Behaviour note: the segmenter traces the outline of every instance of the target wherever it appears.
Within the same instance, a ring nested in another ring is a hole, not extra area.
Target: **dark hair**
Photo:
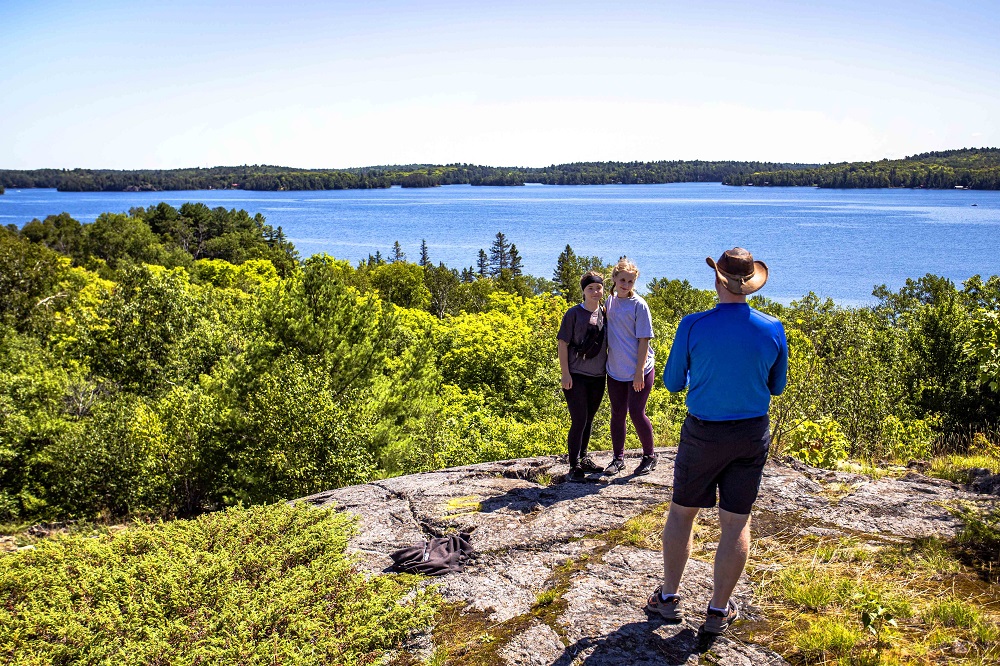
[[[583,275],[580,280],[581,289],[585,289],[590,283],[599,283],[603,285],[604,281],[603,275],[592,269]]]

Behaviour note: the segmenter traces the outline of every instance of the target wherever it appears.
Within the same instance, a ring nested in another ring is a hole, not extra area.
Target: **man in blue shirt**
[[[682,427],[674,469],[673,497],[663,533],[664,582],[650,597],[646,607],[669,620],[681,620],[679,584],[690,553],[693,525],[700,509],[715,507],[718,492],[721,536],[715,555],[713,595],[702,630],[709,634],[722,634],[740,614],[731,595],[746,565],[750,536],[750,513],[757,496],[770,442],[768,415],[770,396],[780,394],[785,387],[788,363],[787,343],[781,321],[749,307],[745,298],[760,289],[768,279],[768,268],[743,248],[727,250],[718,261],[705,259],[715,272],[719,304],[713,309],[684,317],[677,330],[663,375],[664,386],[673,393],[688,387],[686,402],[688,414]]]

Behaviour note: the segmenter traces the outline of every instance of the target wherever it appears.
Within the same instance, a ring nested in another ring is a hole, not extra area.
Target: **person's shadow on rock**
[[[609,484],[600,481],[596,474],[593,479],[589,478],[582,482],[567,481],[560,477],[557,482],[545,485],[515,488],[504,494],[483,500],[480,505],[480,512],[487,513],[505,509],[527,514],[545,508],[562,501],[569,501],[602,492]]]
[[[592,666],[607,666],[621,664],[656,664],[681,666],[687,664],[692,654],[702,654],[711,648],[713,637],[702,633],[681,622],[667,622],[657,617],[644,622],[635,622],[624,625],[612,633],[600,638],[586,637],[565,648],[564,652],[553,662],[553,666],[568,666],[575,661]],[[655,631],[660,626],[678,627],[676,632],[664,637]],[[580,653],[587,653],[581,661]]]

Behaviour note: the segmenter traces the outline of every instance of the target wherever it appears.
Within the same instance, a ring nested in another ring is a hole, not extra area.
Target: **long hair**
[[[611,276],[612,282],[615,282],[617,277],[621,273],[633,273],[638,281],[639,274],[639,270],[633,261],[626,256],[622,256],[614,267]],[[627,296],[630,298],[634,296],[634,288],[628,292]]]

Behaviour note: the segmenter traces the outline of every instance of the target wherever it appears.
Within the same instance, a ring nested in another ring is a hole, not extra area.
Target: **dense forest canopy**
[[[809,167],[805,165],[756,162],[710,161],[660,161],[656,162],[604,162],[555,165],[540,168],[494,167],[464,164],[381,166],[337,170],[331,169],[309,170],[263,165],[163,170],[143,170],[45,169],[26,171],[0,170],[0,188],[54,188],[60,191],[142,191],[232,189],[271,191],[286,190],[322,190],[384,188],[396,185],[407,187],[430,187],[454,184],[490,185],[522,185],[527,182],[562,185],[628,183],[717,182],[739,173]]]
[[[922,153],[897,160],[888,160],[834,164],[804,168],[755,170],[726,176],[722,182],[728,185],[782,186],[814,186],[824,188],[888,188],[892,187],[942,189],[960,188],[990,190],[1000,189],[1000,148],[973,148],[967,149]]]
[[[492,460],[564,453],[568,416],[560,389],[556,335],[563,312],[580,298],[578,277],[588,268],[609,269],[600,257],[580,257],[568,246],[555,258],[552,278],[524,275],[515,240],[501,232],[462,269],[435,263],[426,245],[405,249],[398,243],[356,265],[321,254],[302,262],[291,244],[259,214],[189,203],[176,208],[163,203],[83,224],[64,214],[0,229],[0,522],[141,514],[185,516],[236,503],[270,502],[391,475]],[[972,277],[962,285],[928,274],[894,292],[879,286],[873,308],[842,308],[811,293],[787,306],[756,297],[753,304],[785,322],[790,349],[790,386],[772,405],[775,449],[824,466],[851,456],[877,461],[925,457],[933,450],[967,450],[995,440],[1000,398],[1000,277]],[[660,369],[681,316],[714,306],[715,294],[674,278],[649,282],[646,295],[654,320]],[[685,412],[683,395],[668,393],[657,380],[648,405],[659,446],[675,444]],[[594,427],[594,449],[609,448],[606,401]]]

